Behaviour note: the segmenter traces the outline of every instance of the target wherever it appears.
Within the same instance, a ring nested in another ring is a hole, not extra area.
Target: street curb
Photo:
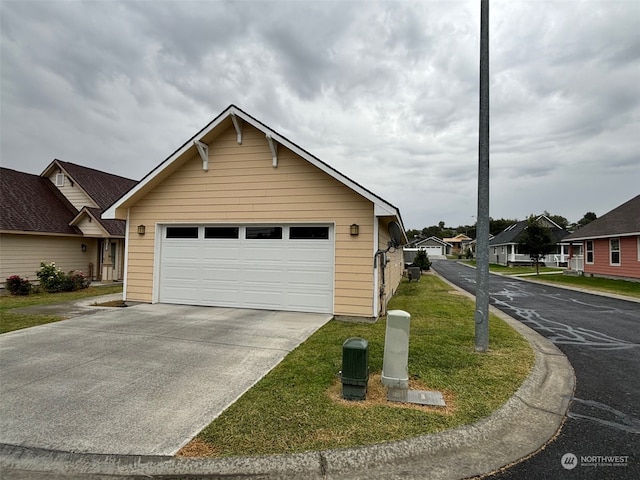
[[[535,365],[519,389],[504,405],[487,417],[473,424],[442,432],[399,441],[353,448],[284,455],[253,457],[232,457],[209,459],[193,459],[162,456],[104,455],[63,452],[0,444],[0,472],[11,478],[10,471],[19,472],[19,478],[29,478],[29,472],[34,473],[34,478],[41,478],[38,472],[46,472],[62,478],[123,477],[127,478],[193,476],[199,478],[322,479],[341,478],[347,475],[351,479],[414,479],[455,480],[488,474],[526,458],[540,449],[557,434],[563,423],[575,386],[574,372],[568,360],[555,345],[530,328],[492,307],[492,312],[504,320],[527,339],[535,353]],[[447,282],[454,288],[468,296],[472,295]]]

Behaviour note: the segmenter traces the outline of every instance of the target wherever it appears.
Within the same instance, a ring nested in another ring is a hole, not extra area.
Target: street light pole
[[[477,228],[476,233],[477,243],[476,274],[475,343],[475,351],[485,353],[488,349],[489,323],[489,34],[489,0],[481,0],[480,25],[480,72],[479,105],[479,142]]]

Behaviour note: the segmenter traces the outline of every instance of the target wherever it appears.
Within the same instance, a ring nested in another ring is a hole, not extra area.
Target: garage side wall
[[[129,242],[128,275],[126,289],[126,300],[149,302],[153,300],[155,225],[169,223],[227,223],[232,224],[314,222],[334,223],[335,229],[334,314],[339,315],[373,316],[373,275],[371,246],[373,242],[373,204],[352,190],[282,146],[278,146],[278,166],[273,168],[271,153],[263,133],[245,124],[242,144],[237,144],[235,131],[230,127],[209,144],[208,171],[204,172],[201,158],[196,154],[187,159],[166,178],[129,209]],[[360,226],[360,235],[350,236],[350,226],[354,222]],[[146,225],[146,235],[137,235],[137,225]]]
[[[381,300],[381,306],[384,306],[384,311],[386,311],[386,305],[395,293],[401,281],[404,269],[404,259],[402,247],[396,249],[392,249],[386,254],[388,262],[386,266],[384,281],[385,279],[384,293],[380,296]],[[384,219],[379,219],[380,225],[378,239],[378,248],[381,250],[386,250],[391,239],[388,228],[389,221]],[[379,279],[379,284],[382,288],[382,274],[381,269],[378,269]]]

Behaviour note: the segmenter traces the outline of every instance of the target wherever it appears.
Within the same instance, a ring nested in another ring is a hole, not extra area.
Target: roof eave
[[[189,152],[195,155],[197,151],[194,143],[200,141],[228,118],[235,116],[250,124],[293,152],[370,201],[374,204],[374,213],[375,217],[394,216],[398,221],[403,233],[406,237],[405,229],[398,209],[349,178],[339,172],[271,129],[264,124],[234,105],[230,106],[179,148],[146,176],[134,187],[101,214],[104,219],[121,219],[117,215],[124,215],[123,210],[129,207],[137,200],[139,195],[144,193],[150,184],[154,184],[157,179],[165,178],[161,174],[166,172],[174,162]]]
[[[602,234],[598,234],[587,236],[572,238],[568,239],[565,237],[562,241],[570,241],[572,242],[577,241],[581,241],[597,239],[601,239],[623,237],[640,236],[640,231],[635,232],[621,233]]]

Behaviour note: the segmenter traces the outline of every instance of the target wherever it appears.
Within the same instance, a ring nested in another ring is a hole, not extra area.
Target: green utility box
[[[368,359],[369,353],[368,341],[362,338],[357,337],[353,337],[346,340],[343,344],[342,371],[341,376],[343,398],[349,400],[364,400],[366,396],[369,373]]]

